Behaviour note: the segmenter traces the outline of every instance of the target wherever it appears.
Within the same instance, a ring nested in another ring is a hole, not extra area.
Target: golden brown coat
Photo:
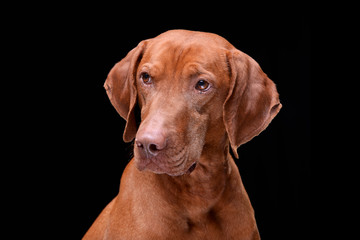
[[[123,137],[128,142],[135,139],[134,150],[134,157],[127,166],[122,176],[119,193],[102,212],[85,235],[83,239],[170,239],[174,240],[207,239],[240,239],[247,240],[260,239],[252,207],[233,159],[229,153],[229,145],[237,158],[237,148],[251,139],[265,129],[281,108],[275,85],[266,75],[252,58],[235,48],[223,38],[215,34],[180,30],[174,30],[163,33],[155,38],[143,41],[111,70],[105,83],[105,87],[111,102],[119,114],[127,121]],[[136,103],[141,110],[141,124],[137,126],[135,111]]]

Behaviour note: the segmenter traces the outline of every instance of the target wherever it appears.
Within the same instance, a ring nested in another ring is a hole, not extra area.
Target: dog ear
[[[282,106],[279,100],[279,95],[274,84],[262,70],[256,61],[244,53],[238,50],[235,50],[227,54],[231,77],[229,92],[223,107],[223,117],[225,126],[230,142],[231,147],[236,158],[238,159],[237,148],[259,134],[265,129],[280,110]]]
[[[123,136],[123,140],[126,142],[132,141],[135,137],[137,129],[135,117],[134,110],[136,103],[137,98],[136,79],[136,74],[137,68],[141,60],[143,53],[145,49],[146,41],[141,41],[139,45],[130,51],[125,58],[124,58],[113,67],[110,71],[104,85],[108,96],[112,104],[121,117],[127,120]]]

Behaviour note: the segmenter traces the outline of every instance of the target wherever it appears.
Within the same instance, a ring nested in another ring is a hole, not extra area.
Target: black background
[[[132,145],[123,143],[122,137],[125,121],[116,113],[106,95],[103,84],[110,69],[142,40],[154,37],[168,29],[185,29],[211,32],[221,35],[237,48],[254,58],[277,86],[283,108],[264,132],[238,149],[240,159],[236,161],[246,188],[255,211],[258,226],[262,239],[307,239],[314,220],[309,216],[312,197],[310,179],[312,172],[311,139],[311,36],[312,23],[306,6],[281,6],[276,11],[265,8],[239,6],[233,8],[229,5],[213,6],[212,11],[191,6],[164,6],[156,12],[148,10],[144,2],[136,6],[126,7],[108,6],[106,11],[82,8],[48,11],[44,14],[31,16],[31,21],[23,20],[17,43],[25,54],[17,59],[17,63],[26,62],[32,77],[36,81],[29,81],[25,84],[35,90],[18,105],[25,106],[30,110],[26,115],[32,121],[24,121],[22,128],[27,131],[23,140],[30,147],[24,149],[37,158],[33,161],[25,163],[24,168],[35,168],[28,177],[29,183],[27,187],[37,190],[30,217],[35,216],[41,211],[49,230],[76,239],[81,238],[101,211],[117,195],[121,174],[132,155]],[[33,137],[41,138],[38,143]]]

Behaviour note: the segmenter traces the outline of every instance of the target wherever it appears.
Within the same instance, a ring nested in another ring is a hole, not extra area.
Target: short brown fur
[[[111,102],[117,111],[127,122],[124,133],[124,140],[128,142],[135,139],[134,156],[124,171],[121,180],[119,193],[98,217],[86,234],[83,239],[202,239],[260,239],[252,207],[244,187],[237,167],[229,152],[229,145],[237,158],[237,148],[251,139],[265,129],[281,108],[275,85],[262,71],[258,64],[250,57],[235,48],[223,38],[215,34],[180,30],[173,30],[164,33],[155,38],[143,41],[111,70],[105,83],[105,87]],[[210,84],[209,90],[201,91],[196,88],[198,81],[204,79]],[[141,110],[141,124],[137,126],[134,112],[137,103]],[[151,81],[144,83],[144,73],[151,77]],[[144,147],[148,142],[153,147]]]

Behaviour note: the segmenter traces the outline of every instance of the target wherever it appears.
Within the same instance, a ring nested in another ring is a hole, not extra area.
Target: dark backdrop
[[[263,239],[306,239],[312,222],[309,209],[312,199],[310,191],[311,159],[311,59],[311,21],[306,10],[295,7],[273,11],[242,7],[214,7],[215,11],[180,9],[176,7],[156,13],[147,10],[145,6],[136,6],[136,10],[121,8],[111,13],[83,9],[60,11],[53,15],[51,11],[31,23],[24,23],[30,36],[36,36],[33,45],[29,44],[31,55],[26,57],[26,61],[33,61],[39,78],[38,83],[42,93],[34,97],[37,103],[41,103],[41,118],[35,120],[42,130],[42,136],[33,128],[32,135],[42,137],[41,145],[30,149],[44,161],[34,166],[47,169],[37,176],[35,184],[41,185],[42,197],[38,201],[40,207],[46,206],[46,219],[57,219],[56,224],[51,224],[54,231],[67,235],[71,233],[75,240],[81,238],[101,211],[117,194],[122,171],[131,157],[132,145],[123,143],[122,137],[125,121],[116,113],[106,95],[103,84],[110,69],[142,40],[154,37],[169,29],[185,29],[212,32],[223,36],[237,48],[254,58],[277,86],[283,108],[264,132],[238,149],[240,159],[236,161],[246,189],[254,207],[259,230]]]

